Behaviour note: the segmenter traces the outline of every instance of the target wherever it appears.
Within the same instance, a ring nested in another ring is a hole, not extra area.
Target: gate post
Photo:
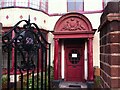
[[[103,13],[101,17],[101,21],[100,25],[98,29],[100,33],[100,77],[101,83],[100,83],[101,88],[108,88],[112,90],[120,90],[120,0],[116,0],[116,2],[111,1],[107,3],[107,6],[105,8]]]

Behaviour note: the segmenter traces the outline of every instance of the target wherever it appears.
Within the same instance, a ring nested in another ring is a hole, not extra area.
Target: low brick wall
[[[100,69],[101,67],[100,71],[101,83],[101,87],[106,88],[120,88],[120,12],[119,14],[120,10],[120,2],[109,2],[107,6],[104,11],[104,12],[101,17],[101,24],[99,28],[100,34]]]

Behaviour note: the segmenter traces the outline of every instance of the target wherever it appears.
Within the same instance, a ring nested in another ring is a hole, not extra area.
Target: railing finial
[[[30,16],[29,14],[28,21],[30,24]]]

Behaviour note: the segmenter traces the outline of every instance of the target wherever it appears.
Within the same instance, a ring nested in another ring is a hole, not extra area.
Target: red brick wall
[[[106,88],[119,88],[120,90],[120,12],[119,14],[120,10],[120,2],[109,2],[107,6],[104,11],[104,12],[101,17],[101,24],[99,28],[100,34],[100,66],[101,70],[100,71],[101,83],[101,87]]]

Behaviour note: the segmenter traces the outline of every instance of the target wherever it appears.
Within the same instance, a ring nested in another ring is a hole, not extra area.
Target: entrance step
[[[58,80],[53,80],[51,83],[51,90],[94,90],[94,82],[93,81],[83,82],[74,82],[70,81]]]
[[[78,82],[63,82],[65,81],[59,83],[59,88],[67,88],[76,89],[83,88],[87,88],[87,87],[86,83]]]

